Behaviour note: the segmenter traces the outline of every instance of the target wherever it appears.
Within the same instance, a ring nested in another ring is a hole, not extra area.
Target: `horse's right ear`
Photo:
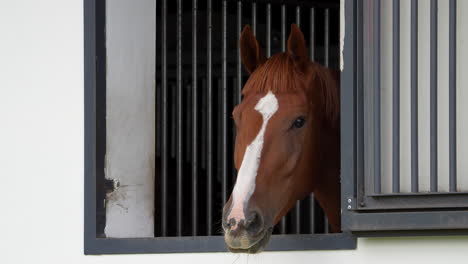
[[[240,37],[240,49],[242,62],[248,72],[251,73],[266,61],[266,58],[263,53],[258,42],[255,37],[249,25],[246,25],[244,28]]]

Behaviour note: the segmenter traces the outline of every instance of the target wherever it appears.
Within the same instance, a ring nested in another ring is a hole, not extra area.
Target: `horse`
[[[242,90],[243,100],[234,109],[232,114],[236,128],[234,163],[238,173],[234,187],[229,199],[223,207],[222,226],[227,247],[233,253],[257,253],[262,251],[268,243],[274,227],[296,202],[313,192],[328,218],[332,232],[340,232],[340,178],[339,73],[324,67],[310,60],[303,34],[296,25],[292,23],[290,34],[287,41],[287,51],[266,58],[249,25],[245,26],[240,37],[241,62],[250,75]]]

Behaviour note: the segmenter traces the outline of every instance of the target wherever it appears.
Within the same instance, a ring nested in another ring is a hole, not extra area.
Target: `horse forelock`
[[[323,113],[327,119],[333,123],[338,120],[340,107],[339,98],[339,90],[337,77],[333,76],[332,71],[313,62],[309,68],[304,72],[300,71],[295,64],[294,59],[286,53],[279,53],[274,55],[256,70],[251,75],[244,87],[242,92],[245,97],[250,94],[265,93],[270,91],[277,94],[303,91],[307,94],[314,95],[314,97],[320,99],[320,103],[323,107]],[[317,81],[318,87],[312,87],[306,83],[309,78]],[[312,93],[310,89],[315,89]]]
[[[252,73],[243,90],[244,97],[245,96],[251,93],[265,93],[269,91],[275,93],[290,92],[297,91],[301,88],[298,82],[303,78],[303,74],[296,69],[293,59],[287,53],[280,53],[274,55]]]

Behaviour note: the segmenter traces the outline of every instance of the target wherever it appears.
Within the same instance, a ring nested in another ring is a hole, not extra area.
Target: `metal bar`
[[[253,2],[252,5],[252,27],[254,35],[256,35],[257,20],[256,19],[256,2]]]
[[[455,197],[456,196],[461,196],[463,195],[468,196],[468,192],[448,192],[450,191],[444,192],[432,192],[428,191],[430,192],[422,192],[414,193],[410,192],[392,193],[386,193],[374,195],[368,195],[368,197],[379,198],[403,197],[415,197],[430,196],[434,197],[449,196]],[[436,199],[440,199],[438,198],[433,198]],[[430,199],[432,198],[428,198],[426,199]],[[411,199],[413,198],[408,198]]]
[[[329,222],[325,213],[324,214],[324,233],[327,234],[329,233]]]
[[[428,230],[432,230],[436,229],[443,230],[468,229],[468,224],[467,220],[468,215],[468,211],[464,210],[452,210],[448,211],[443,211],[443,218],[440,211],[418,211],[416,214],[414,211],[404,212],[386,212],[364,213],[355,213],[351,216],[355,219],[348,222],[349,229],[353,231],[373,231],[377,230],[382,231],[411,231],[422,230],[427,234]],[[450,219],[450,224],[447,224],[447,219]],[[457,230],[458,234],[464,230]]]
[[[310,58],[312,61],[315,60],[315,8],[310,8],[310,50],[309,48],[310,54]]]
[[[281,51],[284,52],[286,51],[286,7],[283,3],[281,6]]]
[[[222,204],[224,205],[227,200],[227,119],[226,121],[227,113],[227,1],[223,0],[222,7],[222,85],[221,120],[221,130],[222,135],[221,150],[221,155],[222,163],[221,161],[222,184]]]
[[[393,130],[392,134],[393,139],[392,160],[393,169],[392,178],[392,192],[396,193],[400,192],[400,0],[393,0],[393,104],[392,123]]]
[[[283,3],[281,6],[281,51],[284,52],[286,51],[286,7]],[[285,215],[280,221],[280,232],[281,234],[285,234],[286,233],[286,229],[287,215]]]
[[[345,162],[347,165],[347,170],[352,170],[348,176],[342,175],[342,187],[343,197],[347,202],[351,198],[356,196],[356,202],[359,207],[365,206],[363,199],[366,188],[365,179],[365,168],[369,162],[365,162],[365,151],[368,131],[365,134],[365,121],[369,118],[364,113],[365,106],[369,100],[364,98],[365,87],[369,87],[369,78],[364,78],[364,72],[369,71],[368,52],[364,52],[364,31],[367,34],[369,18],[364,19],[364,2],[355,0],[354,3],[355,12],[347,13],[351,17],[355,17],[356,25],[350,32],[354,35],[356,39],[355,43],[345,40],[345,47],[349,45],[348,56],[343,55],[343,60],[346,61],[346,57],[355,66],[350,72],[356,71],[357,75],[350,77],[350,73],[343,69],[343,76],[348,79],[345,83],[342,82],[342,90],[345,84],[354,82],[355,89],[343,97],[341,102],[356,110],[355,114],[351,113],[345,117],[345,112],[350,110],[346,107],[341,110],[343,118],[350,119],[345,122],[350,127],[354,126],[357,128],[352,133],[354,137],[346,137],[347,142],[344,142],[342,148],[352,148],[348,153],[354,155],[353,163]],[[349,217],[349,212],[346,203],[342,203],[343,213],[343,217]],[[352,102],[344,102],[348,99],[348,95],[354,98]],[[341,229],[346,230],[346,224],[343,224]],[[347,177],[352,177],[353,179],[344,180]],[[351,138],[356,142],[349,142]],[[345,27],[345,32],[347,31],[349,27]],[[345,15],[348,11],[345,8]],[[344,48],[344,55],[347,48]],[[342,155],[342,160],[346,157]]]
[[[183,124],[182,109],[182,0],[178,0],[177,3],[177,57],[176,61],[177,73],[177,103],[176,101],[177,109],[177,148],[176,157],[177,191],[177,236],[182,236],[182,185],[183,187],[182,179],[182,161],[183,157],[182,140],[183,134],[182,128]]]
[[[417,0],[411,0],[411,192],[418,192],[419,187],[418,180],[418,4]]]
[[[300,212],[301,205],[301,201],[297,201],[295,207],[295,224],[294,228],[295,228],[294,232],[297,234],[300,234],[301,226],[301,210]]]
[[[106,122],[106,100],[107,94],[106,65],[107,61],[106,54],[105,31],[106,25],[105,21],[106,1],[99,1],[99,2],[88,0],[83,1],[84,15],[84,109],[84,138],[85,142],[84,146],[85,198],[84,204],[85,208],[84,215],[84,247],[85,253],[95,248],[94,241],[104,234],[105,224],[105,204],[106,192],[102,185],[106,183],[104,175],[107,133]]]
[[[296,9],[296,23],[299,28],[300,26],[300,13],[301,11],[300,6],[297,6]]]
[[[310,59],[313,61],[315,58],[315,8],[310,8],[310,50],[309,48],[310,54]],[[310,206],[309,210],[310,216],[310,223],[309,221],[310,227],[310,233],[313,234],[315,233],[315,199],[313,193],[311,193],[310,196]]]
[[[280,221],[280,233],[282,234],[286,234],[286,223],[287,215],[285,215]]]
[[[456,42],[457,38],[456,33],[456,0],[450,0],[449,5],[449,189],[452,193],[457,191],[457,154],[456,147],[457,142],[456,125],[456,53],[456,49],[457,47]]]
[[[438,107],[437,102],[437,81],[438,83],[437,73],[438,69],[437,65],[438,61],[437,56],[437,41],[438,37],[437,30],[437,19],[438,9],[437,0],[431,0],[430,7],[430,77],[430,188],[431,192],[437,192],[438,188],[438,176],[437,171],[438,167],[438,163],[437,130],[438,125],[437,112]]]
[[[242,80],[242,67],[240,49],[240,39],[242,28],[242,2],[238,0],[237,11],[237,32],[238,36],[236,41],[237,45],[237,89],[235,99],[235,104],[239,104],[241,101]],[[235,133],[235,129],[234,127],[234,131]]]
[[[198,224],[197,217],[198,207],[197,209],[198,197],[198,187],[197,189],[198,184],[197,180],[198,174],[198,131],[198,117],[197,113],[198,105],[197,97],[198,93],[197,86],[197,0],[193,0],[192,13],[192,235],[195,236],[197,235],[197,228]]]
[[[226,252],[226,247],[223,236],[198,236],[196,237],[169,237],[159,238],[161,237],[140,239],[130,238],[116,238],[96,239],[92,240],[85,254],[108,254],[163,253],[196,253],[205,252],[209,253],[216,252]],[[356,249],[356,237],[349,233],[344,233],[324,235],[320,234],[312,235],[288,236],[273,236],[264,251],[286,251],[311,250]]]
[[[311,193],[309,197],[310,202],[309,209],[309,213],[310,219],[309,223],[310,233],[313,234],[315,233],[315,199],[313,193]]]
[[[294,212],[295,216],[294,218],[295,222],[294,227],[294,232],[297,234],[301,233],[300,232],[301,226],[301,220],[300,222],[301,216],[301,210],[300,212],[301,205],[301,201],[297,201],[295,206],[295,210]],[[296,8],[296,23],[299,28],[300,26],[300,8],[298,5]]]
[[[383,194],[375,196],[367,196],[365,199],[365,207],[360,208],[361,212],[367,211],[367,212],[378,209],[379,210],[395,210],[426,209],[428,210],[444,208],[449,208],[453,209],[458,208],[468,208],[467,203],[467,197],[466,193],[462,194],[458,194],[457,192],[453,192],[438,194],[430,193],[426,193],[422,195],[417,195],[420,193],[410,193],[405,195],[400,193],[396,195],[385,195]]]
[[[266,32],[266,55],[268,59],[271,55],[271,5],[269,2],[267,5],[267,10]]]
[[[324,12],[324,64],[327,68],[329,65],[329,27],[330,23],[329,14],[329,8],[326,8]]]
[[[380,0],[374,0],[373,21],[373,36],[374,54],[373,52],[374,71],[373,75],[374,97],[373,125],[374,139],[374,193],[381,193],[381,127],[380,123],[381,119],[381,106],[380,75],[380,71],[381,67],[380,62],[380,49],[381,45],[380,40]]]
[[[97,96],[98,69],[96,59],[99,54],[98,49],[98,37],[96,33],[99,32],[98,25],[97,3],[92,0],[84,0],[83,3],[83,28],[84,32],[83,36],[84,44],[84,136],[84,225],[84,253],[88,254],[97,248],[93,243],[96,240],[97,232],[104,233],[99,226],[97,219],[99,214],[98,211],[100,208],[97,203],[96,199],[100,199],[97,193],[98,167],[99,159],[97,154],[98,138],[97,130],[99,117],[97,114]],[[102,103],[106,102],[105,97]],[[102,126],[104,131],[106,126]],[[104,138],[107,133],[103,133]]]
[[[344,23],[349,26],[344,26],[344,32],[345,36],[343,48],[343,58],[344,66],[341,74],[340,91],[340,108],[341,116],[340,120],[341,134],[340,140],[341,146],[340,161],[341,159],[341,198],[342,231],[349,231],[350,227],[353,223],[348,221],[353,219],[353,211],[348,209],[348,200],[357,196],[364,185],[357,185],[361,180],[363,176],[362,156],[363,142],[362,131],[363,105],[362,95],[364,88],[362,75],[362,52],[363,36],[362,31],[364,26],[362,12],[362,7],[363,1],[357,0],[344,1]]]
[[[212,0],[208,0],[207,5],[207,235],[212,235],[212,198],[213,160],[213,151],[212,153],[213,145],[213,134],[212,136],[213,124],[212,119],[213,113],[212,104],[213,100],[212,81]]]
[[[168,122],[167,117],[168,113],[167,78],[167,34],[166,36],[167,28],[167,0],[162,0],[162,15],[161,28],[162,26],[161,35],[161,60],[162,58],[161,67],[162,71],[161,75],[162,83],[161,87],[162,107],[161,116],[162,114],[161,123],[162,123],[161,128],[162,129],[161,134],[161,236],[165,237],[167,234],[167,164],[167,155],[169,155],[168,150],[167,141],[168,143],[168,136],[167,132]]]

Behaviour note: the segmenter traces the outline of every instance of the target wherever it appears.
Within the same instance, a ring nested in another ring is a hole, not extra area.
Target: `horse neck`
[[[320,172],[323,173],[327,171],[333,171],[339,174],[340,162],[340,127],[339,112],[337,120],[328,120],[327,118],[326,109],[319,112],[323,115],[320,119],[317,126],[314,126],[314,137],[313,140],[317,141],[313,143],[319,151],[320,155],[316,158],[320,159],[319,165]],[[311,85],[320,85],[324,83],[328,84],[328,87],[323,87],[323,88],[334,92],[339,96],[339,72],[320,66],[315,69],[323,72],[322,76],[325,76],[331,81],[314,83]],[[313,99],[318,98],[323,98],[321,95],[316,93],[323,93],[316,89],[314,94],[309,97]],[[330,94],[332,93],[325,92],[325,94]]]
[[[329,219],[333,232],[338,232],[340,229],[340,131],[339,118],[333,122],[322,118],[314,128],[313,135],[311,139],[313,147],[310,151],[314,152],[311,156],[312,160],[309,161],[309,168],[308,174],[312,176],[310,191],[313,192]],[[339,81],[333,83],[334,87],[326,87],[329,89],[338,89]]]

